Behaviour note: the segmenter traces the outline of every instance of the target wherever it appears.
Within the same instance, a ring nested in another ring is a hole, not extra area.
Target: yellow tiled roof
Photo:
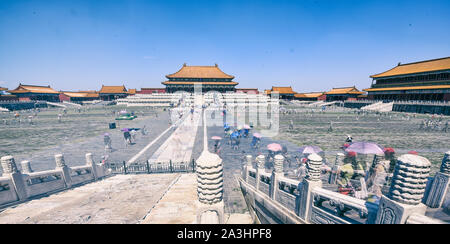
[[[277,91],[281,94],[295,94],[295,93],[292,89],[292,87],[288,86],[290,87],[276,87],[272,86],[271,92],[273,92]]]
[[[401,87],[397,87],[379,88],[374,88],[362,89],[365,91],[394,91],[407,90],[411,90],[430,89],[450,89],[450,85],[438,85],[434,86],[419,86]]]
[[[61,92],[65,95],[71,97],[99,97],[99,94],[98,93],[82,92]]]
[[[346,87],[342,88],[333,88],[331,91],[324,93],[328,95],[329,94],[363,94],[365,93],[360,91],[355,87]]]
[[[221,78],[232,79],[235,77],[230,75],[229,75],[220,70],[217,65],[213,66],[187,66],[185,63],[182,68],[178,71],[177,72],[172,74],[166,75],[167,78]]]
[[[124,85],[120,86],[103,86],[102,84],[102,87],[99,93],[121,93],[119,94],[127,93],[127,90]]]
[[[324,92],[313,92],[311,93],[299,93],[295,94],[295,97],[300,98],[316,98],[321,96],[324,95]]]
[[[59,94],[59,92],[51,88],[49,87],[51,86],[41,86],[29,85],[25,85],[19,84],[19,85],[16,89],[7,91],[14,94],[15,93],[35,93],[54,94]]]
[[[442,58],[438,59],[422,61],[418,62],[405,64],[401,64],[389,70],[382,73],[370,76],[372,78],[378,78],[383,77],[400,75],[418,73],[450,69],[450,57],[445,57],[447,58]]]

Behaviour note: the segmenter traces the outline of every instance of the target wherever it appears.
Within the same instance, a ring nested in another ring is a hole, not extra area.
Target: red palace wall
[[[145,94],[162,93],[166,93],[166,92],[165,88],[141,88],[141,90],[136,92],[138,94]]]

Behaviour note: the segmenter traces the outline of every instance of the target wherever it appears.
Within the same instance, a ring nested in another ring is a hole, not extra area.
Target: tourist
[[[126,145],[131,145],[132,141],[131,143],[131,135],[129,131],[127,130],[125,130],[123,136],[124,134],[124,140],[125,138]]]
[[[217,153],[219,152],[221,142],[220,144],[220,140],[215,140],[214,147],[214,152]]]
[[[253,136],[251,144],[250,144],[252,148],[259,148],[260,144],[260,138]]]
[[[147,130],[145,124],[141,129],[141,133],[142,135],[146,135],[147,134]]]
[[[136,140],[137,133],[135,129],[132,129],[130,133],[131,137],[133,140],[133,141],[137,141]]]
[[[386,172],[391,173],[395,172],[394,171],[395,166],[397,162],[397,158],[396,158],[394,149],[389,147],[384,149],[385,156],[385,160],[389,161],[389,165],[386,166]]]
[[[112,151],[111,140],[109,133],[105,133],[104,135],[104,139],[105,151],[109,151],[110,152]]]
[[[353,139],[351,136],[352,135],[347,135],[347,137],[345,141],[347,143],[352,143]]]
[[[296,173],[297,173],[297,177],[299,181],[301,181],[305,178],[307,174],[307,170],[306,165],[307,159],[305,158],[299,161],[298,158],[299,157],[296,157],[297,163],[298,161],[299,166]]]

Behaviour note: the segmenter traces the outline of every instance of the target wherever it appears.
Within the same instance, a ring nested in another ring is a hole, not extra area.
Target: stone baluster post
[[[269,196],[274,200],[276,200],[276,195],[279,188],[278,186],[279,184],[279,179],[284,176],[283,169],[284,157],[281,155],[276,155],[274,158],[274,170],[272,171],[270,188],[270,192]]]
[[[312,154],[308,156],[306,164],[307,172],[306,176],[303,180],[302,184],[300,184],[301,188],[299,189],[300,195],[300,200],[298,212],[300,217],[307,222],[309,222],[311,211],[311,207],[313,203],[312,194],[313,189],[317,187],[322,187],[322,182],[320,178],[322,159],[318,154]]]
[[[247,155],[246,157],[247,163],[246,161],[246,165],[244,165],[244,174],[243,176],[245,181],[248,183],[249,175],[249,169],[251,169],[253,167],[252,162],[252,157],[251,155]]]
[[[434,208],[438,208],[442,207],[442,206],[447,194],[450,182],[450,151],[445,153],[439,172],[437,172],[434,178],[426,200],[425,203],[428,207]]]
[[[63,154],[57,154],[53,157],[55,157],[56,167],[55,169],[60,170],[62,171],[63,177],[64,180],[67,188],[69,188],[72,186],[72,182],[70,173],[70,169],[65,163],[64,157]]]
[[[342,159],[343,159],[345,155],[342,153],[337,153],[336,156],[335,162],[330,173],[329,179],[328,182],[330,184],[336,184],[337,179],[338,177],[338,173],[339,167],[340,167],[342,163]]]
[[[265,161],[265,156],[263,155],[258,155],[256,159],[256,173],[255,177],[256,183],[255,187],[258,192],[260,188],[260,176],[261,172],[264,172],[265,168],[264,169]]]
[[[92,168],[92,172],[94,180],[95,182],[98,178],[97,165],[95,163],[93,159],[93,157],[92,153],[86,153],[85,157],[86,161],[86,165],[91,166]]]
[[[407,222],[408,217],[414,214],[424,215],[427,207],[422,202],[430,170],[431,164],[426,158],[416,155],[410,154],[406,154],[399,157],[395,167],[391,185],[388,196],[382,196],[380,201],[375,224],[403,224]]]
[[[24,161],[21,161],[22,171],[22,173],[26,174],[31,173],[34,171],[32,170],[30,161],[26,160],[22,160]]]
[[[196,170],[198,186],[197,189],[198,196],[197,221],[198,224],[202,223],[202,216],[206,213],[211,211],[217,213],[219,224],[224,224],[224,213],[223,190],[223,168],[222,159],[216,154],[211,153],[206,150],[204,150],[198,159]]]
[[[0,159],[1,161],[1,165],[3,169],[3,176],[9,177],[12,181],[14,186],[14,189],[16,193],[19,200],[20,201],[24,200],[28,197],[27,194],[26,185],[22,174],[17,168],[14,158],[11,156],[5,156]]]

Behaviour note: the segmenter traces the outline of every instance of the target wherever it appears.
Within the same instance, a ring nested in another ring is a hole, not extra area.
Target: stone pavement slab
[[[144,224],[192,224],[196,222],[197,198],[197,179],[196,174],[182,174],[178,179],[170,188],[162,198],[150,212],[141,223]]]
[[[20,204],[14,207],[8,208],[0,213],[0,224],[26,223],[55,224],[80,224],[84,223],[125,224],[130,224],[137,223],[142,220],[164,194],[179,174],[141,174],[137,175],[117,175],[109,178],[35,200]]]

